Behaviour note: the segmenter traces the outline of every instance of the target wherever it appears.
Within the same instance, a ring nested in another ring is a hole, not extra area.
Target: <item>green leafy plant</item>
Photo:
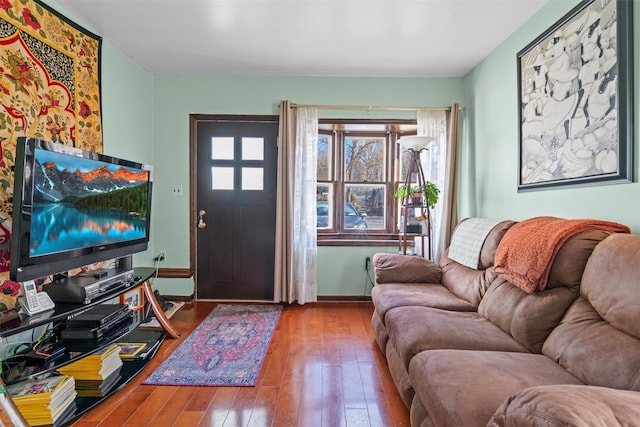
[[[439,198],[440,189],[436,185],[429,181],[426,181],[422,186],[414,185],[409,185],[407,190],[407,185],[401,184],[397,189],[395,194],[396,198],[401,199],[405,199],[407,195],[411,196],[413,194],[423,194],[428,202],[428,207],[433,210]]]

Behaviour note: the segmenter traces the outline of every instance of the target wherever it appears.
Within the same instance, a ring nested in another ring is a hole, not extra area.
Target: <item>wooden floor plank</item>
[[[285,305],[277,326],[255,387],[232,387],[168,386],[142,385],[143,381],[196,328],[215,306],[215,302],[189,302],[173,316],[172,322],[182,335],[179,339],[166,339],[154,359],[143,372],[120,391],[73,423],[72,427],[147,426],[252,427],[318,427],[322,426],[339,427],[409,427],[409,413],[396,391],[386,366],[385,358],[375,342],[370,321],[373,310],[371,303],[322,303],[299,305]]]
[[[173,426],[177,427],[196,426],[199,424],[203,416],[203,411],[191,411],[185,410],[179,414],[178,418],[174,422]]]

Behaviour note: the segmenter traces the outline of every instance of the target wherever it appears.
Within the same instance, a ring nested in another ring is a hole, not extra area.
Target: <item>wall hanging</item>
[[[582,2],[517,54],[519,110],[519,191],[568,185],[631,181],[632,168],[633,115],[632,28],[632,0],[590,0]]]
[[[102,152],[101,92],[100,78],[101,38],[69,20],[40,1],[34,0],[20,0],[16,1],[0,0],[0,128],[0,313],[14,306],[20,287],[8,280],[9,260],[9,243],[11,228],[14,159],[17,136],[28,136],[61,143],[97,152]]]

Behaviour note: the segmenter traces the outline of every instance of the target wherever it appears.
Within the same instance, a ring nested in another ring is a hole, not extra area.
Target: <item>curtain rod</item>
[[[402,107],[380,106],[365,106],[343,105],[329,105],[307,104],[301,104],[291,103],[290,108],[303,108],[334,109],[364,110],[372,111],[376,110],[397,111],[450,111],[451,107]]]

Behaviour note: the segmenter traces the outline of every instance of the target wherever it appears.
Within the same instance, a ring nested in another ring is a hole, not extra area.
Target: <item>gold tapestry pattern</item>
[[[0,312],[13,307],[20,287],[8,280],[13,187],[13,171],[17,138],[22,135],[65,144],[96,152],[102,152],[102,132],[100,70],[101,38],[91,33],[67,19],[37,0],[0,0],[0,151],[2,155],[0,159]]]

